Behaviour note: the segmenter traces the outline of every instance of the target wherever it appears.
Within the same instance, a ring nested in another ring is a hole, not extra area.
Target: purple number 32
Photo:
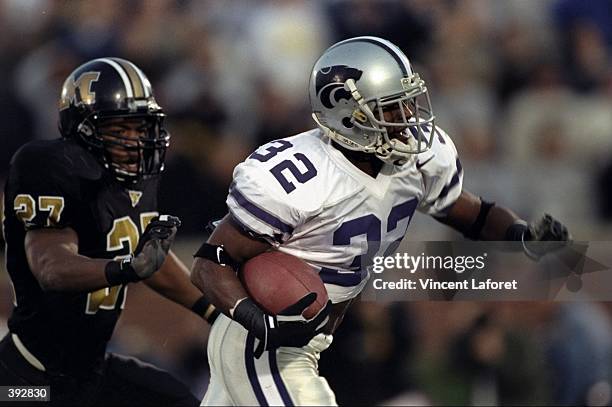
[[[305,173],[301,171],[293,160],[289,159],[284,160],[274,166],[270,171],[281,185],[287,194],[293,192],[296,188],[295,184],[287,178],[287,171],[301,184],[305,183],[317,175],[317,170],[309,159],[303,153],[294,153],[293,158],[302,163],[306,169]],[[249,158],[255,159],[262,162],[266,162],[281,152],[293,146],[291,143],[285,140],[277,140],[270,143],[266,146],[266,154],[253,153]]]

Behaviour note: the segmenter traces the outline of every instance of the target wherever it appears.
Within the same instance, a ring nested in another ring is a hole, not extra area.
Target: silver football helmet
[[[412,69],[409,61],[400,49],[389,41],[376,37],[364,36],[344,40],[328,48],[314,65],[310,80],[309,93],[313,119],[328,137],[350,150],[372,153],[384,161],[398,164],[406,162],[411,155],[423,152],[430,148],[436,131],[433,112],[425,83]]]

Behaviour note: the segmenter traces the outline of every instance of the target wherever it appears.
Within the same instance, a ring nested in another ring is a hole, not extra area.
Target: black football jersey
[[[13,157],[5,190],[5,211],[4,228],[7,247],[6,264],[15,292],[15,306],[8,324],[11,333],[16,334],[25,346],[45,367],[47,371],[65,374],[78,374],[85,371],[91,372],[103,359],[106,347],[125,302],[127,286],[110,287],[93,292],[44,292],[31,272],[25,255],[24,240],[27,232],[34,229],[71,227],[78,235],[80,254],[88,257],[113,259],[128,255],[135,249],[139,238],[147,224],[157,213],[158,179],[154,178],[127,187],[114,180],[90,153],[74,141],[59,139],[47,141],[36,141],[26,144]]]

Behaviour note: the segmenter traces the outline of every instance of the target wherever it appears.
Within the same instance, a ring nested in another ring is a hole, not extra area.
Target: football
[[[328,296],[324,285],[315,270],[304,261],[294,256],[277,251],[269,251],[252,258],[244,264],[240,271],[239,276],[249,295],[268,313],[276,315],[284,309],[293,304],[310,292],[315,292],[317,296],[316,300],[307,308],[303,315],[307,318],[312,318],[324,307],[328,300]]]

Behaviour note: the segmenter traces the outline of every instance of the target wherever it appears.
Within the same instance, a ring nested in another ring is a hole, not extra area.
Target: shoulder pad
[[[102,178],[104,170],[94,157],[84,148],[72,140],[60,139],[53,140],[38,140],[26,144],[16,152],[11,161],[11,167],[18,171],[37,171],[43,173],[43,176],[51,176],[65,182],[71,179],[80,179],[96,180]]]

